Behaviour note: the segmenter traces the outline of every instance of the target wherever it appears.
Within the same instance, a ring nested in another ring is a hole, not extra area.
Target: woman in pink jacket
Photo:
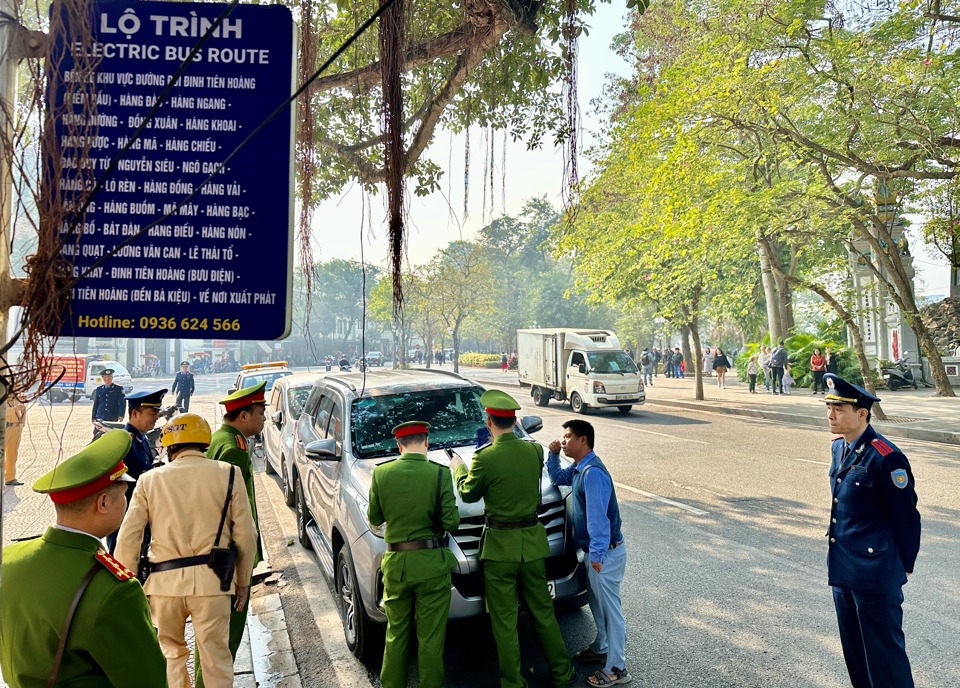
[[[823,380],[826,369],[826,360],[819,348],[815,348],[813,354],[810,359],[810,363],[811,369],[814,374],[814,388],[812,393],[815,395],[819,392],[821,393],[825,392]]]

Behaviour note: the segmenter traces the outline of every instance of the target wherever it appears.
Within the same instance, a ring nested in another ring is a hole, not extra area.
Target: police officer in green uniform
[[[41,536],[13,543],[4,549],[2,568],[3,592],[0,598],[0,664],[6,684],[12,688],[44,688],[55,674],[55,685],[112,686],[118,688],[162,688],[167,686],[165,665],[144,592],[134,576],[103,549],[101,539],[118,528],[126,509],[125,487],[130,480],[123,460],[131,446],[130,435],[122,430],[112,430],[37,480],[32,489],[49,494],[56,507],[56,523]],[[67,627],[68,611],[78,598],[74,614]],[[59,667],[55,667],[58,646],[63,646]]]
[[[429,423],[410,421],[396,426],[393,430],[401,456],[396,460],[381,464],[375,468],[369,493],[368,520],[373,527],[386,523],[385,539],[388,549],[381,562],[384,588],[383,604],[387,619],[386,642],[380,678],[382,688],[403,688],[407,685],[408,649],[412,624],[415,618],[418,643],[419,685],[423,688],[441,688],[444,683],[443,655],[446,623],[451,599],[451,571],[456,565],[455,558],[446,546],[446,533],[459,527],[459,516],[449,472],[427,460]]]
[[[265,393],[266,381],[256,385],[238,390],[219,401],[225,408],[222,425],[212,436],[206,456],[211,459],[227,462],[239,467],[244,480],[254,520],[257,526],[257,549],[253,564],[254,568],[263,560],[257,511],[252,461],[249,452],[246,438],[262,432],[265,422]],[[229,647],[234,660],[242,639],[249,606],[249,600],[242,610],[231,609]],[[201,664],[196,661],[196,688],[203,688]]]
[[[483,562],[486,600],[499,658],[501,688],[520,688],[525,685],[520,673],[520,651],[517,630],[520,591],[529,610],[531,623],[540,647],[548,662],[553,686],[566,687],[575,674],[557,622],[546,579],[545,559],[549,552],[546,531],[536,516],[540,504],[543,449],[539,444],[523,441],[514,434],[515,412],[521,407],[509,394],[489,389],[480,399],[486,411],[486,426],[494,439],[475,453],[469,470],[457,455],[450,461],[460,498],[465,502],[484,500],[486,524],[482,538],[480,557]]]

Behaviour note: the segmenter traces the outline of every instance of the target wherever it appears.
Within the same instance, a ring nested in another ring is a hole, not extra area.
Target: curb
[[[720,414],[744,416],[823,428],[830,428],[825,418],[768,410],[748,409],[740,407],[726,407],[708,406],[704,403],[657,399],[647,399],[645,405],[650,404]],[[884,436],[896,437],[947,444],[960,445],[960,433],[909,427],[898,424],[872,420],[871,424],[882,430]]]

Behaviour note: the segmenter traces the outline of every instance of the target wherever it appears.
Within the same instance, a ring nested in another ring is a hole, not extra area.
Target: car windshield
[[[300,387],[289,389],[287,393],[287,403],[289,411],[289,416],[290,420],[297,420],[302,413],[303,409],[312,389],[312,383],[310,386]]]
[[[400,393],[374,397],[364,397],[353,402],[351,421],[353,451],[358,458],[371,458],[398,453],[391,428],[401,423],[412,420],[421,420],[430,423],[430,448],[434,449],[475,444],[478,430],[485,425],[483,410],[479,400],[483,390],[476,387],[457,388]]]
[[[613,352],[587,352],[588,359],[591,371],[596,373],[605,374],[614,374],[637,373],[638,369],[633,360],[622,351],[615,351]]]
[[[266,381],[265,391],[271,390],[273,385],[276,380],[292,374],[290,371],[284,372],[279,372],[263,373],[251,375],[246,375],[242,378],[238,388],[246,388],[260,383]]]

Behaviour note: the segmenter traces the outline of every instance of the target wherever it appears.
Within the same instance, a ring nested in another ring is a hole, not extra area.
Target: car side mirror
[[[282,410],[278,410],[272,414],[271,419],[277,428],[280,429],[282,425],[282,420],[283,414]]]
[[[533,415],[521,416],[520,422],[521,426],[526,433],[532,434],[543,429],[543,421],[541,417]]]
[[[578,372],[581,374],[586,374],[587,370],[586,369],[586,365],[582,363],[581,363],[579,364],[578,365]]]
[[[228,391],[228,395],[231,394],[235,393],[237,390],[235,387],[231,387]]]
[[[305,451],[307,458],[317,461],[326,460],[336,460],[336,441],[333,439],[323,439],[311,442],[305,446]]]

